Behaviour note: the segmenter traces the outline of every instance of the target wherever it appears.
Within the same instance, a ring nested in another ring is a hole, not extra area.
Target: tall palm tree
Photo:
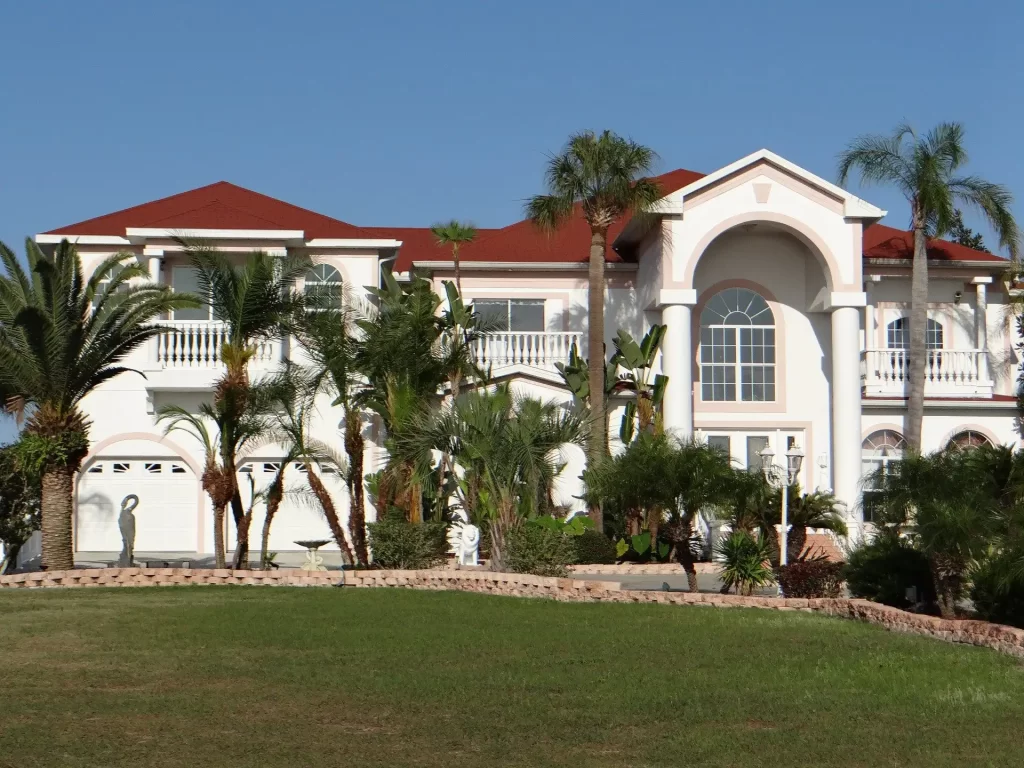
[[[607,452],[608,438],[606,426],[604,388],[604,326],[605,264],[608,246],[608,231],[613,223],[626,213],[644,213],[650,211],[662,195],[659,185],[648,177],[657,156],[651,149],[608,131],[599,134],[586,131],[571,136],[564,150],[550,159],[545,175],[546,194],[535,196],[527,204],[527,215],[541,229],[553,231],[580,214],[590,228],[588,295],[588,347],[591,421],[590,425],[589,460],[594,464]],[[600,506],[591,506],[591,514],[600,531],[602,524]]]
[[[19,449],[20,460],[42,477],[41,516],[44,566],[52,571],[73,568],[72,535],[73,479],[89,449],[89,423],[80,409],[83,398],[103,383],[132,369],[123,366],[126,356],[162,330],[151,321],[174,309],[198,305],[194,298],[148,282],[148,272],[137,263],[135,255],[123,253],[105,258],[87,280],[77,250],[65,240],[49,256],[30,239],[26,241],[27,272],[10,249],[0,242],[0,256],[6,273],[0,276],[0,394],[8,411],[27,419]]]
[[[856,138],[839,156],[838,179],[844,185],[852,173],[858,171],[863,183],[893,185],[904,195],[910,206],[910,220],[914,241],[912,269],[909,357],[909,391],[905,439],[911,448],[920,450],[923,417],[927,351],[926,334],[928,289],[927,241],[948,234],[956,224],[956,205],[969,206],[981,212],[996,232],[1001,246],[1008,248],[1012,257],[1017,258],[1020,239],[1017,225],[1011,210],[1013,199],[1007,188],[972,175],[959,175],[967,160],[963,127],[957,123],[941,123],[921,137],[908,124],[899,125],[891,136],[867,135]]]
[[[443,246],[450,245],[452,252],[455,276],[455,282],[458,293],[462,294],[459,250],[461,245],[470,243],[476,238],[477,230],[472,224],[464,223],[454,219],[447,222],[433,224],[431,230],[438,244]]]
[[[222,420],[219,433],[224,468],[238,465],[233,432],[246,416],[250,394],[249,363],[256,353],[259,343],[278,338],[295,329],[308,304],[304,295],[296,291],[294,282],[311,268],[310,257],[302,255],[277,256],[260,251],[245,254],[240,262],[200,240],[182,240],[196,273],[200,291],[211,307],[214,319],[225,324],[227,333],[220,354],[226,369],[214,389],[214,409]],[[230,507],[239,534],[248,530],[244,523],[245,513],[236,476],[232,473],[228,479],[232,487]],[[236,563],[245,563],[248,558],[248,539],[236,543]]]

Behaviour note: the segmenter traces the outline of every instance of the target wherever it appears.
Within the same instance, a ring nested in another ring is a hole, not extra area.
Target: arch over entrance
[[[758,223],[769,223],[774,224],[793,236],[805,246],[821,265],[828,291],[840,291],[861,290],[855,282],[849,283],[843,279],[839,264],[831,250],[820,235],[805,223],[795,218],[780,213],[755,211],[739,214],[721,221],[704,235],[693,250],[685,269],[681,288],[694,288],[694,278],[698,264],[711,244],[720,236],[745,224]]]

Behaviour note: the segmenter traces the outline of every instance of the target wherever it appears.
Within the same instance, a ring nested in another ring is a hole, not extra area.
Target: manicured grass
[[[567,604],[466,594],[377,590],[202,587],[0,593],[0,767],[5,768],[92,766],[234,767],[241,766],[574,766],[1020,766],[1024,758],[1024,665],[994,652],[890,633],[870,626],[803,614],[663,606]]]

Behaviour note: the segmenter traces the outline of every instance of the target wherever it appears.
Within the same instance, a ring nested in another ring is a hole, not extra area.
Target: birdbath
[[[307,549],[307,559],[299,569],[306,571],[326,571],[327,569],[323,564],[323,558],[319,556],[317,550],[324,545],[330,543],[330,540],[306,540],[302,541],[295,541],[295,543]]]

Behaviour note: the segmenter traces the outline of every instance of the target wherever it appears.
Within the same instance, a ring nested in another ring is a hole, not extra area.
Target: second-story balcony
[[[925,371],[925,397],[948,397],[983,398],[992,397],[993,383],[988,371],[988,353],[983,350],[932,349],[927,352]],[[862,355],[862,379],[865,396],[878,396],[906,397],[909,391],[909,362],[908,351],[904,349],[868,349]]]
[[[565,363],[568,359],[571,348],[575,344],[579,355],[585,355],[585,334],[580,332],[500,332],[489,334],[475,342],[472,351],[477,364],[483,368],[490,367],[493,372],[498,373],[503,368],[518,366],[538,369],[550,372],[556,372],[555,363]]]

